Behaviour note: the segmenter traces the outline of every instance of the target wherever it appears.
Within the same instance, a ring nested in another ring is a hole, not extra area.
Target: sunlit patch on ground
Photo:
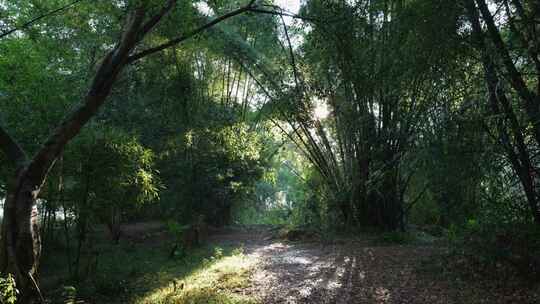
[[[264,303],[305,303],[309,300],[318,303],[317,299],[332,298],[337,295],[343,284],[346,271],[342,261],[336,261],[336,255],[321,255],[320,247],[309,247],[285,244],[278,242],[257,247],[252,251],[252,255],[260,259],[259,265],[253,273],[251,286],[252,294]]]
[[[136,301],[135,303],[142,304],[161,303],[165,304],[170,303],[181,304],[185,303],[196,304],[210,303],[219,304],[238,304],[257,303],[241,292],[248,286],[251,272],[257,260],[257,259],[251,256],[243,254],[240,250],[236,250],[231,256],[223,257],[219,252],[211,258],[207,260],[206,265],[200,269],[181,279],[174,279],[168,284],[152,291]]]

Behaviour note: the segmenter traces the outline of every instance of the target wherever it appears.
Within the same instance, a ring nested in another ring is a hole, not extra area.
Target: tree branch
[[[477,0],[478,7],[487,26],[488,32],[495,47],[495,49],[500,57],[508,73],[509,73],[510,81],[512,85],[520,96],[522,98],[528,102],[533,103],[535,98],[532,93],[528,88],[520,73],[514,64],[506,46],[495,23],[492,15],[485,1],[486,0]]]
[[[218,17],[198,28],[192,31],[155,47],[147,49],[135,54],[128,57],[127,63],[129,64],[142,58],[152,54],[156,53],[173,46],[178,44],[188,39],[197,35],[202,32],[223,21],[232,17],[236,16],[245,12],[251,11],[254,7],[255,0],[251,0],[247,5],[232,11],[228,13]]]
[[[429,188],[427,184],[426,184],[414,200],[411,201],[406,207],[404,211],[404,214],[408,214],[412,208],[423,196]]]
[[[0,39],[1,39],[17,31],[21,30],[30,26],[35,23],[44,18],[58,13],[69,8],[70,8],[80,2],[85,1],[83,0],[76,0],[64,6],[51,11],[39,16],[34,18],[18,27],[14,27],[13,29],[6,31],[0,34]]]
[[[247,5],[217,18],[194,31],[159,46],[134,55],[129,55],[135,47],[154,26],[158,24],[162,17],[171,10],[177,0],[169,0],[162,9],[144,24],[145,7],[138,7],[128,18],[126,28],[118,44],[104,58],[81,105],[76,108],[69,114],[49,137],[31,161],[27,169],[31,179],[36,183],[41,183],[56,158],[61,152],[66,144],[79,133],[82,128],[97,112],[108,96],[118,75],[126,65],[138,59],[179,43],[226,19],[248,11],[253,7],[255,0],[251,0]]]
[[[33,158],[28,166],[28,173],[33,182],[37,183],[41,183],[52,165],[67,143],[80,132],[82,128],[97,112],[100,107],[105,101],[111,90],[116,78],[126,64],[126,59],[138,40],[137,38],[144,18],[144,8],[137,8],[129,17],[127,21],[126,29],[116,47],[106,55],[94,77],[89,90],[83,100],[82,104],[77,107],[69,114],[64,119],[49,137]]]
[[[168,0],[167,2],[160,11],[144,24],[141,29],[140,36],[140,40],[141,39],[157,25],[160,21],[175,5],[177,1],[178,0]]]
[[[323,20],[318,19],[310,17],[302,16],[295,14],[285,12],[281,11],[269,10],[258,8],[254,8],[250,9],[250,11],[258,13],[267,14],[285,17],[289,17],[309,22],[323,22]]]

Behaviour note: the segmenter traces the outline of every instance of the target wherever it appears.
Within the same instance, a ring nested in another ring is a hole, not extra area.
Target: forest
[[[288,303],[540,303],[540,1],[527,0],[0,0],[0,203],[2,207],[0,237],[0,303],[266,304]]]

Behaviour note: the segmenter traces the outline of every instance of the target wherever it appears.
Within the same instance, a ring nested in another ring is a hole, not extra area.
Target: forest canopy
[[[504,258],[524,273],[540,273],[540,182],[540,2],[517,0],[306,0],[302,1],[236,0],[179,1],[175,0],[57,0],[35,1],[0,0],[0,200],[3,204],[0,250],[0,272],[7,282],[0,281],[0,302],[32,303],[44,301],[40,277],[41,264],[47,267],[47,255],[63,247],[68,275],[73,282],[83,282],[91,275],[92,252],[100,252],[94,235],[105,235],[115,244],[125,239],[124,225],[159,220],[183,243],[191,227],[229,227],[237,225],[276,225],[328,235],[369,231],[403,233],[420,230],[449,238],[480,255],[505,247]],[[171,255],[179,254],[176,243]],[[204,234],[197,229],[196,240]]]

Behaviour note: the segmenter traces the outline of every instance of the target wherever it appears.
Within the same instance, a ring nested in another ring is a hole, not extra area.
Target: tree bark
[[[5,201],[2,230],[2,245],[0,248],[0,271],[3,273],[11,273],[15,276],[17,287],[21,292],[21,298],[18,300],[22,303],[31,303],[31,299],[35,299],[39,298],[39,292],[36,275],[39,264],[39,259],[41,252],[41,244],[37,219],[36,197],[35,185],[26,178],[26,174],[23,170],[15,179],[9,189]]]

